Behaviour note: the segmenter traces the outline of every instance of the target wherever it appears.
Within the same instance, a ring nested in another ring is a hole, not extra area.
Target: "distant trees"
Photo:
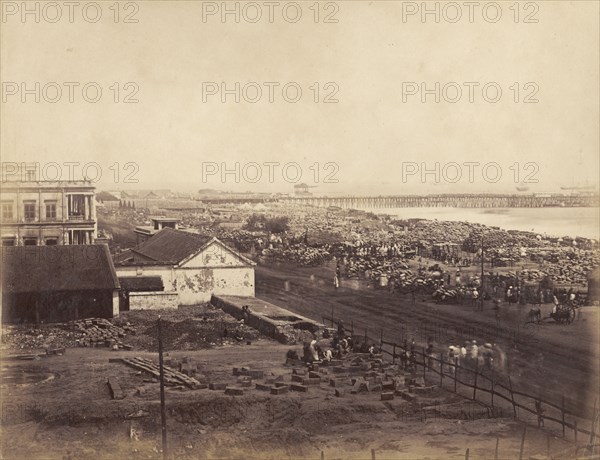
[[[285,216],[268,217],[261,214],[252,214],[247,219],[246,223],[243,228],[250,231],[264,230],[273,233],[283,233],[289,230],[289,218]]]

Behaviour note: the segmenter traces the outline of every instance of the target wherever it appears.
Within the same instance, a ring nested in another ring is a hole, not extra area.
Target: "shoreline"
[[[497,227],[503,230],[525,232],[535,235],[539,234],[545,237],[554,238],[580,238],[598,241],[600,237],[600,209],[587,207],[558,208],[464,208],[415,207],[411,208],[372,208],[356,209],[356,211],[372,212],[379,217],[386,216],[399,219],[422,219],[434,221],[459,222],[484,225],[488,227]],[[530,227],[532,221],[536,222],[534,228]],[[568,220],[573,224],[567,224]],[[453,213],[458,216],[454,218]]]

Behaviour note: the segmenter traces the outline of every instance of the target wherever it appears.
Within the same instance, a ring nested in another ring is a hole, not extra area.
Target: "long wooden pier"
[[[359,209],[370,208],[394,208],[427,207],[485,208],[529,208],[552,207],[596,207],[600,205],[599,195],[574,195],[552,194],[537,195],[507,194],[439,194],[422,196],[414,195],[372,196],[298,196],[282,198],[281,201],[291,204],[325,207],[336,206],[334,207]]]

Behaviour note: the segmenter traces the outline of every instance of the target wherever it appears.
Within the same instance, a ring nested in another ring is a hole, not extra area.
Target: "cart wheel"
[[[568,311],[567,322],[567,324],[571,324],[574,321],[576,314],[575,308],[571,306]]]

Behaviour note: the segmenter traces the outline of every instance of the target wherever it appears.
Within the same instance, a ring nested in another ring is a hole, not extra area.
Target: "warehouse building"
[[[9,323],[21,323],[62,322],[81,318],[94,317],[110,318],[119,314],[119,283],[107,246],[102,244],[93,245],[57,246],[36,246],[2,247],[2,321]]]

